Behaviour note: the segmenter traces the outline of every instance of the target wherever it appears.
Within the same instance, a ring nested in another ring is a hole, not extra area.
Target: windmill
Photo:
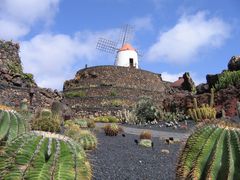
[[[114,54],[116,54],[116,57],[114,65],[117,66],[131,67],[139,69],[138,68],[138,57],[139,55],[136,49],[132,47],[130,43],[129,42],[132,36],[133,28],[133,27],[129,25],[126,25],[121,29],[121,33],[118,41],[113,41],[103,38],[99,38],[96,48],[99,50],[109,53]],[[117,45],[121,44],[120,45],[120,46]]]

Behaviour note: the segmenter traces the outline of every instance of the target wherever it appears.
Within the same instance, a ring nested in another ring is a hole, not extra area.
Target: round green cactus
[[[240,175],[240,160],[239,162],[240,154],[240,129],[234,125],[223,123],[218,122],[217,125],[206,125],[198,130],[189,137],[181,155],[178,163],[176,175],[177,179],[239,179]]]
[[[65,180],[63,179],[72,180],[88,180],[92,178],[91,172],[91,168],[89,163],[86,158],[86,155],[82,147],[69,138],[58,134],[49,133],[40,131],[34,131],[23,134],[9,143],[8,145],[4,147],[3,151],[0,156],[0,179],[12,179],[16,180],[21,179],[58,179]]]
[[[139,143],[140,146],[148,147],[152,147],[152,141],[149,139],[141,139]]]
[[[91,133],[92,132],[85,130],[87,131],[82,130],[81,132],[80,130],[80,136],[78,141],[80,144],[84,149],[85,150],[91,150],[96,148],[97,144],[97,140],[96,136]]]
[[[80,128],[87,128],[88,126],[87,120],[83,119],[75,119],[74,121],[78,126],[79,124]]]
[[[19,114],[15,111],[7,107],[1,106],[0,107],[0,141],[6,141],[8,142],[15,138],[20,134],[21,134],[27,131],[27,128],[25,120],[22,118],[20,114]]]

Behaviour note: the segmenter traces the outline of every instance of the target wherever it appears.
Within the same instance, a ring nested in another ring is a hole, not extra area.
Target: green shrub
[[[71,92],[66,92],[64,93],[65,97],[71,98],[74,97],[86,97],[86,92],[82,91],[73,91]]]
[[[218,77],[218,81],[215,85],[215,87],[217,90],[224,89],[230,86],[231,85],[235,86],[236,84],[240,82],[240,70],[236,71],[226,71],[219,75]]]
[[[111,90],[110,95],[110,96],[114,97],[118,95],[117,94],[116,90]]]
[[[240,119],[240,102],[237,102],[237,114]]]
[[[240,175],[240,160],[239,162],[240,155],[239,150],[240,144],[239,140],[240,134],[239,128],[229,124],[216,122],[214,125],[206,125],[198,130],[189,137],[185,146],[180,156],[177,168],[176,179],[239,179]]]
[[[156,107],[153,104],[152,100],[150,98],[144,97],[145,98],[141,98],[136,105],[134,111],[136,115],[138,123],[142,124],[148,122],[150,122],[156,119],[157,119],[158,115],[158,111]]]
[[[34,131],[22,135],[12,141],[4,148],[0,156],[0,179],[10,179],[14,180],[19,179],[57,179],[80,180],[90,180],[92,177],[91,168],[90,164],[87,159],[86,155],[82,147],[66,136],[38,131]]]

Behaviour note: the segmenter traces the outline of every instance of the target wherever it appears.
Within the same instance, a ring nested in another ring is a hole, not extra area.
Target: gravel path
[[[171,137],[175,138],[173,139],[186,140],[190,134],[190,132],[181,133],[172,131],[160,131],[156,130],[148,129],[152,134],[152,137],[157,137],[161,139],[165,139]],[[129,134],[138,135],[144,130],[147,130],[145,129],[138,128],[132,127],[130,127],[122,126],[125,133]],[[107,124],[105,123],[96,123],[96,127],[100,128],[105,126]]]
[[[134,140],[139,138],[137,135],[125,134],[127,137],[123,137],[121,134],[115,137],[111,137],[107,136],[101,131],[96,134],[99,142],[97,149],[88,153],[89,158],[93,166],[93,170],[94,180],[168,180],[175,179],[175,170],[179,152],[180,152],[181,144],[172,144],[168,145],[163,142],[165,141],[160,141],[159,138],[153,138],[154,148],[147,148],[141,147],[135,144]],[[161,150],[164,149],[169,150],[169,153],[162,153]]]

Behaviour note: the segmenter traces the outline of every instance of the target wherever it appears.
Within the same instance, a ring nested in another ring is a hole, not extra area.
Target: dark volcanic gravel
[[[92,151],[88,153],[90,161],[93,167],[94,180],[168,180],[175,179],[175,170],[179,152],[181,145],[179,144],[174,144],[168,145],[161,141],[157,138],[153,138],[154,145],[154,149],[141,147],[135,144],[134,140],[139,138],[135,135],[126,134],[125,138],[121,134],[115,137],[111,137],[107,136],[102,132],[97,132],[98,143],[99,142],[97,149]],[[160,152],[163,149],[167,149],[171,152],[168,154]]]
[[[122,124],[122,126],[130,127],[134,128],[143,129],[160,130],[160,131],[175,132],[182,133],[191,132],[194,128],[196,124],[195,122],[191,120],[187,120],[188,127],[187,129],[179,127],[186,124],[183,122],[179,122],[179,125],[181,125],[177,127],[177,129],[172,128],[174,127],[166,127],[165,123],[167,122],[159,122],[158,124],[154,124],[140,125],[126,124]]]

